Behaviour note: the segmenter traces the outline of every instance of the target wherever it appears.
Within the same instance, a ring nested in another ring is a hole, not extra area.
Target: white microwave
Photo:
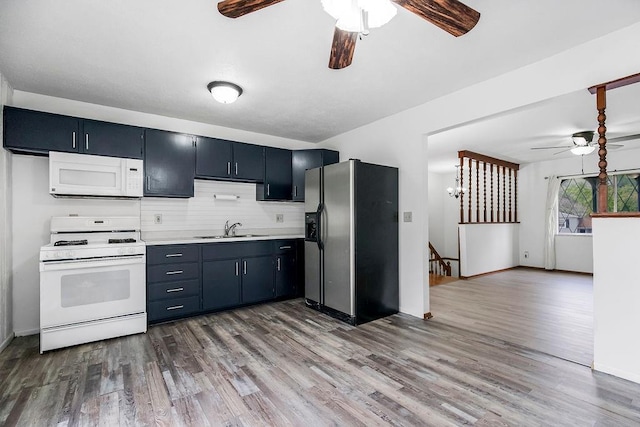
[[[99,156],[73,153],[49,152],[49,174],[50,180],[49,193],[55,197],[100,197],[123,198],[140,198],[143,194],[143,161],[138,159],[122,158]]]

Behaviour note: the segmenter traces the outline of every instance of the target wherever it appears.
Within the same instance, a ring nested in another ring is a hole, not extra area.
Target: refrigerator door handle
[[[324,205],[323,203],[319,203],[317,208],[316,215],[316,220],[317,240],[317,244],[319,249],[322,250],[324,249],[324,244],[322,240],[322,213],[324,210]]]

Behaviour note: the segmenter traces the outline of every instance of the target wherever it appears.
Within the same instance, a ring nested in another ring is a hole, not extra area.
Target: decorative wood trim
[[[488,156],[465,150],[463,150],[458,152],[459,159],[463,157],[481,161],[488,163],[492,163],[497,165],[511,169],[519,170],[519,164],[514,163],[492,157]]]
[[[459,225],[468,225],[466,224],[475,225],[491,225],[510,224],[518,224],[521,222],[511,221],[505,221],[490,223],[492,222],[486,222],[481,221],[477,222],[471,222],[459,223]]]
[[[503,207],[502,222],[506,222],[506,214],[507,210],[506,203],[506,191],[507,193],[506,186],[506,173],[504,165],[502,168],[503,186]]]
[[[593,218],[640,218],[640,212],[607,212],[603,213],[592,213],[590,216]]]
[[[464,160],[461,156],[459,159],[460,165],[459,169],[460,177],[460,188],[463,189],[464,187],[463,179],[464,177]],[[464,224],[464,192],[461,192],[460,197],[460,222]]]
[[[493,223],[494,221],[494,178],[493,165],[491,162],[490,167],[490,171],[491,189],[491,193],[490,197],[491,199],[490,203],[491,215],[490,222]]]
[[[596,94],[598,88],[602,87],[606,90],[610,90],[632,84],[640,82],[640,73],[638,73],[618,79],[600,84],[592,87],[588,88],[588,91],[592,94]]]
[[[598,117],[597,117],[599,125],[598,130],[599,137],[598,141],[599,149],[598,153],[599,157],[598,165],[600,170],[598,177],[599,179],[598,194],[598,212],[602,213],[607,212],[608,208],[607,170],[607,162],[606,157],[607,153],[606,146],[606,116],[605,112],[606,108],[606,89],[604,85],[597,88],[597,101]]]
[[[479,161],[476,161],[476,221],[480,221],[480,206],[479,187],[479,169],[480,169],[479,165]]]
[[[444,260],[459,262],[459,258],[443,257],[441,258]]]
[[[487,198],[487,193],[486,186],[487,178],[486,180],[487,167],[487,163],[483,161],[483,181],[484,201],[485,201],[483,205],[483,221],[487,223],[487,202],[486,204]]]
[[[508,214],[509,222],[512,222],[512,194],[513,190],[512,183],[512,171],[513,170],[509,169],[509,195]]]
[[[472,161],[474,161],[470,158],[468,159],[469,173],[469,192],[468,211],[468,221],[472,221]]]
[[[431,313],[432,312],[426,312],[428,313],[424,313],[423,318],[423,320],[428,320],[434,317],[433,316]]]
[[[514,221],[518,223],[518,206],[517,202],[518,196],[518,171],[514,169],[514,212],[515,212],[514,217]]]

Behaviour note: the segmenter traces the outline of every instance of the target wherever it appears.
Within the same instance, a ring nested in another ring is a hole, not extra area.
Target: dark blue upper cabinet
[[[78,152],[81,137],[80,130],[80,119],[73,117],[34,111],[4,106],[4,137],[3,144],[5,148],[18,152],[46,154],[50,151],[71,152]]]
[[[80,142],[80,152],[86,154],[143,159],[144,129],[138,127],[99,121],[89,120],[83,120],[83,136]]]
[[[195,136],[158,130],[146,129],[145,134],[145,153],[144,158],[145,182],[144,195],[160,197],[193,197],[194,193],[195,161]]]
[[[216,179],[249,182],[262,182],[264,173],[264,147],[255,145],[235,142],[215,138],[197,137],[196,148],[196,177],[207,179]]]
[[[305,201],[305,171],[314,168],[339,162],[339,152],[333,150],[321,149],[312,149],[308,150],[299,150],[293,151],[292,160],[292,201]]]
[[[233,167],[232,174],[234,179],[244,181],[262,182],[264,173],[264,147],[256,145],[240,143],[233,143]]]
[[[232,174],[233,152],[232,148],[233,142],[219,139],[203,137],[197,137],[196,144],[196,177],[201,178],[211,178],[232,179]]]
[[[292,190],[291,191],[292,179],[291,169],[292,161],[292,152],[289,150],[270,147],[265,147],[265,157],[264,182],[256,185],[256,200],[291,200]]]

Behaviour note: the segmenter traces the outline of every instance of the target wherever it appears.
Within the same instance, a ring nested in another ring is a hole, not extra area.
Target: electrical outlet
[[[154,214],[154,224],[162,224],[162,214]]]
[[[279,223],[283,223],[284,221],[284,215],[282,214],[276,214],[276,222]]]
[[[524,251],[524,257],[525,259],[529,258],[529,253],[528,251]]]
[[[403,218],[404,222],[412,222],[412,212],[404,212],[403,214]]]

